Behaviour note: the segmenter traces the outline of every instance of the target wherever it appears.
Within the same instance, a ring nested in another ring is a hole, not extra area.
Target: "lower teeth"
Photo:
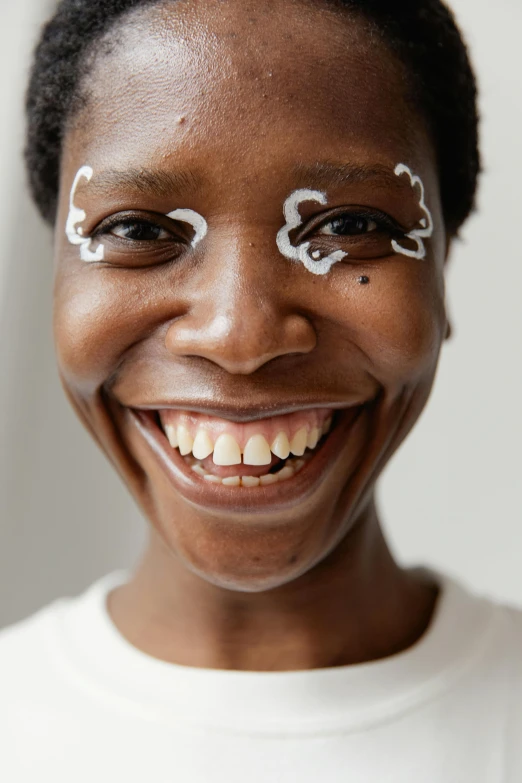
[[[195,473],[211,483],[222,484],[226,486],[242,487],[254,487],[267,485],[281,482],[293,477],[304,467],[306,460],[302,459],[287,459],[283,468],[275,473],[269,473],[258,477],[250,476],[238,476],[222,478],[205,470],[199,461],[192,464],[191,468]]]

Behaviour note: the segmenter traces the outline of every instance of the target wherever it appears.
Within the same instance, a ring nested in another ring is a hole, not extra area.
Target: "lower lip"
[[[148,445],[157,464],[165,473],[177,491],[193,504],[211,510],[225,510],[235,513],[267,513],[284,509],[306,501],[318,488],[337,461],[346,445],[347,437],[366,406],[362,405],[338,412],[331,431],[326,439],[300,471],[292,477],[276,484],[254,487],[231,487],[209,482],[194,473],[177,450],[171,448],[166,437],[154,419],[154,412],[127,408],[131,425],[135,427]]]

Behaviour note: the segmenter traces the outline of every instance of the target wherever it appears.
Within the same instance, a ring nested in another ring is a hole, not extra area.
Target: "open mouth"
[[[174,484],[189,500],[206,506],[248,508],[287,505],[305,498],[317,488],[349,442],[354,444],[348,459],[356,458],[360,447],[355,425],[367,404],[336,410],[332,408],[313,408],[239,423],[197,412],[168,409],[127,409],[136,426],[151,448],[158,462]]]
[[[258,487],[289,480],[301,470],[330,430],[333,422],[333,411],[326,409],[316,409],[277,416],[245,424],[240,424],[199,414],[168,410],[156,411],[156,421],[163,431],[171,448],[178,451],[188,468],[206,481],[229,487]]]

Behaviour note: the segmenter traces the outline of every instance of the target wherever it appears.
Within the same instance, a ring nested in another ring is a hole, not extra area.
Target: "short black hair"
[[[479,172],[477,86],[465,43],[450,10],[439,0],[336,0],[334,5],[367,19],[403,63],[410,77],[415,102],[427,122],[437,157],[443,214],[448,232],[454,236],[473,209]],[[166,0],[61,0],[53,17],[44,27],[35,52],[26,99],[27,129],[25,156],[31,193],[43,218],[52,225],[56,216],[62,143],[67,124],[78,108],[82,83],[93,59],[90,54],[96,41],[110,29],[121,17],[137,8],[158,4]],[[333,0],[314,0],[327,4]]]

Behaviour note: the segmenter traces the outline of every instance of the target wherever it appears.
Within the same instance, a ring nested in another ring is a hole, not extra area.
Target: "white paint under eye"
[[[278,248],[282,255],[291,260],[301,261],[307,270],[317,275],[325,275],[335,263],[342,260],[348,254],[343,251],[335,251],[321,258],[318,249],[309,254],[310,242],[305,242],[295,246],[290,241],[290,232],[302,225],[302,218],[299,212],[299,205],[304,202],[314,201],[326,206],[327,200],[324,192],[306,189],[297,189],[285,201],[283,209],[286,223],[279,231],[276,239]]]
[[[413,230],[404,236],[409,239],[413,240],[417,245],[417,250],[413,250],[402,247],[396,240],[392,240],[392,246],[395,252],[414,258],[423,259],[426,257],[426,248],[424,239],[431,237],[433,234],[434,226],[431,213],[425,202],[425,190],[424,185],[420,177],[413,174],[410,168],[404,164],[398,164],[395,169],[394,173],[398,176],[405,174],[409,176],[412,188],[420,187],[420,196],[419,205],[426,215],[419,221],[422,228]]]
[[[172,212],[168,213],[167,217],[176,220],[187,223],[193,227],[195,233],[190,245],[195,248],[198,243],[207,235],[208,225],[205,219],[198,213],[190,209],[185,209],[177,209]]]
[[[86,217],[85,211],[75,206],[74,201],[77,187],[81,178],[85,178],[89,183],[93,174],[93,169],[89,166],[82,166],[78,171],[75,177],[71,188],[69,202],[69,212],[66,224],[65,232],[70,243],[76,245],[80,245],[80,259],[86,262],[91,262],[103,260],[104,256],[104,247],[100,243],[94,252],[90,248],[91,238],[84,236],[82,227],[77,225],[84,221]]]

